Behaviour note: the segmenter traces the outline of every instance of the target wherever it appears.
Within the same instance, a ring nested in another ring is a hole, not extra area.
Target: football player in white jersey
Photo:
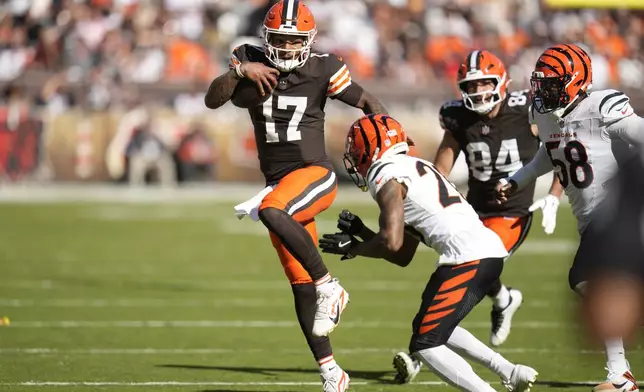
[[[508,179],[501,180],[497,185],[497,199],[501,204],[511,194],[554,168],[571,203],[573,213],[577,219],[580,242],[569,276],[570,287],[579,294],[583,294],[586,283],[593,272],[592,266],[597,255],[592,244],[603,239],[597,233],[597,207],[601,205],[620,164],[631,156],[630,146],[644,144],[644,120],[635,114],[626,95],[616,90],[589,91],[592,83],[591,61],[587,53],[577,45],[554,45],[545,51],[538,60],[531,79],[533,94],[533,106],[530,119],[539,127],[539,135],[543,143],[534,159]],[[593,391],[639,391],[638,386],[630,371],[625,355],[622,339],[612,339],[606,342],[608,376],[607,381],[595,387]]]
[[[439,252],[438,267],[431,277],[423,293],[421,306],[414,320],[409,352],[432,369],[445,381],[464,391],[490,392],[495,390],[476,374],[468,362],[452,350],[462,351],[472,359],[483,364],[500,376],[505,386],[512,391],[529,391],[538,373],[530,367],[511,363],[458,325],[477,303],[481,301],[502,272],[504,259],[508,254],[501,239],[483,224],[474,210],[447,179],[437,171],[430,162],[408,155],[409,147],[405,132],[397,121],[386,115],[378,114],[362,117],[351,126],[346,143],[345,164],[349,173],[360,188],[369,191],[380,207],[380,230],[376,233],[365,227],[356,216],[340,233],[324,235],[319,244],[323,252],[343,255],[344,259],[358,256],[382,258],[401,267],[410,264],[420,241]]]

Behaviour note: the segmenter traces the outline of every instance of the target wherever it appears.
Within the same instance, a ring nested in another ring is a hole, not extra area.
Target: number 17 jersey
[[[533,202],[535,183],[527,186],[511,196],[506,203],[500,205],[495,202],[494,189],[498,180],[509,177],[533,159],[539,147],[539,140],[532,132],[529,120],[529,103],[528,90],[509,93],[502,103],[500,110],[495,118],[489,119],[466,108],[461,100],[448,102],[440,109],[440,123],[444,130],[452,135],[465,155],[469,171],[467,200],[481,217],[496,216],[524,216],[529,214],[528,208]]]
[[[322,54],[312,53],[304,65],[287,73],[282,72],[278,78],[278,84],[270,96],[262,105],[248,109],[253,125],[261,169],[268,183],[275,183],[291,172],[312,164],[319,164],[331,168],[325,149],[325,106],[328,98],[339,98],[352,84],[350,73],[342,59],[332,54]],[[233,52],[230,67],[243,62],[258,62],[270,66],[263,48],[247,44],[236,48]]]

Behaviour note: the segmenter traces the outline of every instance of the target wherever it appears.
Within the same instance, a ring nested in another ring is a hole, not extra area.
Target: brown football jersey
[[[332,54],[311,53],[310,57],[303,66],[287,73],[282,73],[278,79],[278,84],[269,99],[259,106],[248,109],[253,124],[261,169],[268,183],[275,183],[292,171],[313,164],[319,164],[331,168],[331,164],[326,154],[324,133],[325,119],[325,106],[328,98],[336,98],[352,84],[350,73],[342,59]],[[240,62],[260,62],[270,66],[262,47],[243,45],[234,50],[231,62],[231,66]]]
[[[440,125],[457,140],[461,149],[464,153],[469,170],[468,191],[467,200],[481,216],[523,216],[529,214],[528,209],[533,201],[535,184],[528,186],[513,194],[506,203],[499,205],[494,201],[494,189],[499,179],[508,177],[532,160],[539,147],[539,140],[532,132],[528,117],[530,104],[528,90],[509,93],[502,104],[500,111],[495,118],[489,119],[466,108],[461,100],[449,101],[440,110]]]

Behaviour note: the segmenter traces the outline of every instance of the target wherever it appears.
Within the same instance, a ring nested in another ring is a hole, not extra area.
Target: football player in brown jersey
[[[299,0],[282,0],[269,10],[263,24],[265,43],[263,48],[249,45],[242,45],[234,50],[229,71],[213,81],[205,98],[206,106],[215,110],[232,98],[237,86],[241,86],[249,80],[256,83],[260,98],[255,106],[249,104],[248,111],[253,124],[260,164],[267,186],[258,196],[236,207],[239,217],[248,214],[265,225],[292,287],[298,320],[312,352],[320,367],[324,392],[343,392],[349,387],[349,377],[335,362],[327,335],[334,329],[349,298],[347,293],[329,273],[317,249],[316,215],[328,208],[335,199],[337,188],[336,176],[325,152],[324,128],[325,114],[324,109],[328,98],[337,99],[368,114],[386,112],[381,103],[354,81],[342,59],[332,54],[313,53],[311,47],[316,35],[315,19],[309,9]]]
[[[529,106],[528,91],[507,92],[511,80],[503,62],[489,51],[475,50],[470,53],[459,67],[457,83],[463,99],[446,102],[440,110],[440,123],[445,132],[435,158],[435,167],[445,176],[449,175],[460,153],[464,152],[469,171],[467,201],[474,207],[484,224],[498,234],[510,255],[517,250],[528,234],[532,220],[532,211],[541,208],[543,213],[542,224],[546,233],[550,234],[555,230],[556,214],[562,189],[555,175],[549,194],[533,203],[535,184],[513,195],[513,199],[502,205],[496,203],[494,191],[498,179],[508,177],[532,160],[539,147],[538,130],[529,123]],[[506,340],[510,332],[512,317],[522,303],[521,291],[504,286],[499,279],[487,294],[492,300],[490,345],[499,346]],[[413,361],[404,353],[398,353],[394,359],[398,382],[410,382],[420,370],[420,363]]]

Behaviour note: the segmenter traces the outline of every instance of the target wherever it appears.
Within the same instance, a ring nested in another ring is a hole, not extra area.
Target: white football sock
[[[505,379],[509,379],[515,366],[501,355],[490,348],[479,340],[467,330],[461,327],[457,326],[448,340],[447,345],[452,349],[462,351],[463,354],[483,365]]]
[[[334,359],[333,355],[331,355],[321,359],[318,361],[320,372],[321,374],[325,374],[332,370],[336,367],[337,363]]]
[[[494,307],[498,309],[504,309],[509,305],[510,301],[510,293],[506,286],[502,284],[501,289],[497,295],[493,298]]]
[[[436,373],[439,377],[448,383],[464,391],[471,392],[494,392],[495,390],[475,373],[470,364],[457,354],[444,345],[437,347],[426,349],[413,353],[414,357],[420,360]]]
[[[607,365],[609,372],[618,374],[622,374],[629,370],[629,367],[625,356],[625,352],[623,344],[622,339],[612,339],[605,341],[606,352],[607,356]]]

